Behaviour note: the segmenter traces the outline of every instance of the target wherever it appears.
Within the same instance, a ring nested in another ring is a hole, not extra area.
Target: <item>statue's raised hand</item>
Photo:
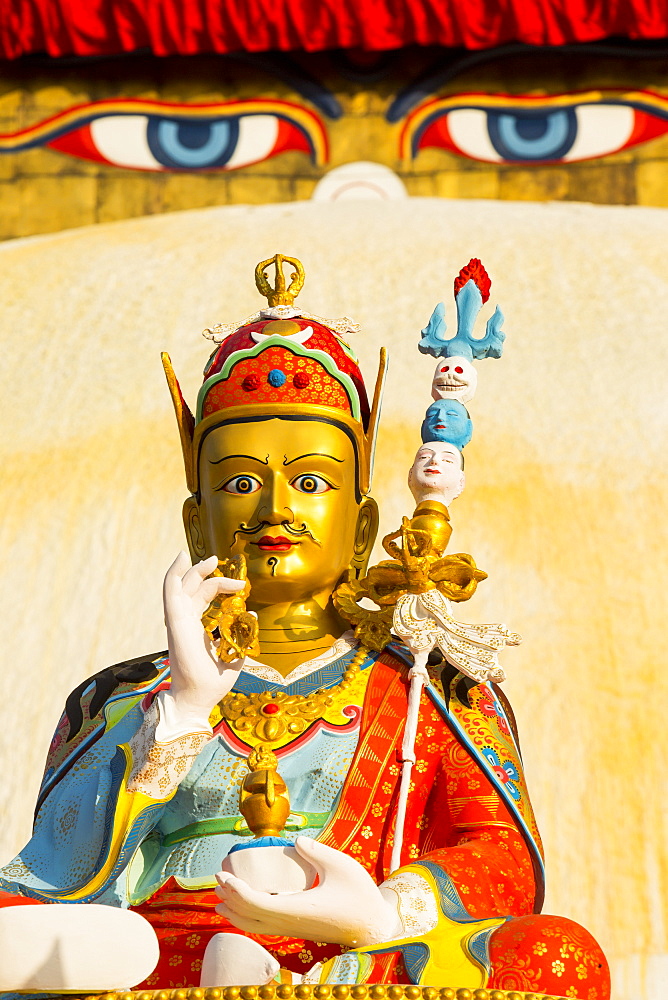
[[[202,624],[202,615],[214,598],[220,594],[232,594],[244,588],[245,581],[210,575],[217,568],[218,560],[215,555],[192,566],[186,553],[182,551],[167,572],[164,583],[163,596],[171,669],[171,688],[168,694],[173,708],[180,719],[207,720],[213,708],[232,687],[243,662],[243,658],[226,663],[219,660]]]
[[[317,870],[320,884],[304,891],[281,894],[272,894],[252,888],[243,880],[223,871],[216,875],[219,887],[215,891],[221,901],[215,910],[238,928],[248,933],[270,934],[335,943],[352,947],[360,947],[393,939],[402,935],[402,924],[398,914],[396,894],[390,889],[380,889],[364,868],[353,857],[304,836],[297,838],[294,845],[299,854]]]

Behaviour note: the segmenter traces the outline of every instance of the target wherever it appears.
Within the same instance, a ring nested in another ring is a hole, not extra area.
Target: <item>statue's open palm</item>
[[[216,876],[219,886],[215,891],[221,901],[215,910],[238,928],[248,933],[271,934],[358,947],[389,940],[403,933],[394,891],[380,889],[367,872],[355,859],[333,848],[304,836],[296,838],[295,849],[318,871],[319,881],[317,886],[300,892],[273,894],[251,888],[245,881],[226,872],[221,872]]]

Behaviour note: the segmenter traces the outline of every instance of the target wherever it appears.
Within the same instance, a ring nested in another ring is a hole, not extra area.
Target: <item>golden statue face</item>
[[[199,505],[193,498],[185,503],[184,515],[192,553],[198,559],[215,553],[219,558],[241,553],[246,556],[251,593],[248,603],[249,608],[307,601],[319,596],[326,601],[355,555],[368,557],[375,535],[375,502],[368,499],[360,504],[356,497],[356,461],[353,443],[341,426],[320,420],[271,418],[264,420],[225,424],[215,427],[204,437],[199,460],[201,495]]]

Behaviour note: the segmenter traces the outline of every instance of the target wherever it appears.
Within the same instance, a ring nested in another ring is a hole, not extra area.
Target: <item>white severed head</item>
[[[446,442],[425,442],[418,451],[408,477],[408,484],[416,503],[427,499],[436,500],[447,506],[462,493],[465,485],[465,475],[463,469],[463,456],[456,446]]]
[[[472,363],[462,356],[454,356],[455,357],[440,358],[435,371],[432,384],[432,396],[433,400],[444,399],[456,399],[462,403],[472,400],[477,386],[477,373]]]

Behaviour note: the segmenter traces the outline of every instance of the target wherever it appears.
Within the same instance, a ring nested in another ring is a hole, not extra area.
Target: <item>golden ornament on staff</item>
[[[360,579],[349,579],[340,584],[333,596],[334,604],[345,619],[355,626],[355,636],[369,648],[380,651],[390,642],[394,610],[400,597],[408,592],[419,593],[437,588],[448,599],[458,602],[468,600],[474,593],[479,581],[486,579],[487,574],[476,567],[473,557],[464,552],[442,557],[451,533],[447,508],[436,501],[426,500],[418,504],[412,519],[403,518],[401,528],[385,536],[382,542],[383,548],[393,559],[385,560],[374,566]],[[375,610],[361,604],[365,600],[376,605]],[[401,547],[395,542],[401,538]]]

